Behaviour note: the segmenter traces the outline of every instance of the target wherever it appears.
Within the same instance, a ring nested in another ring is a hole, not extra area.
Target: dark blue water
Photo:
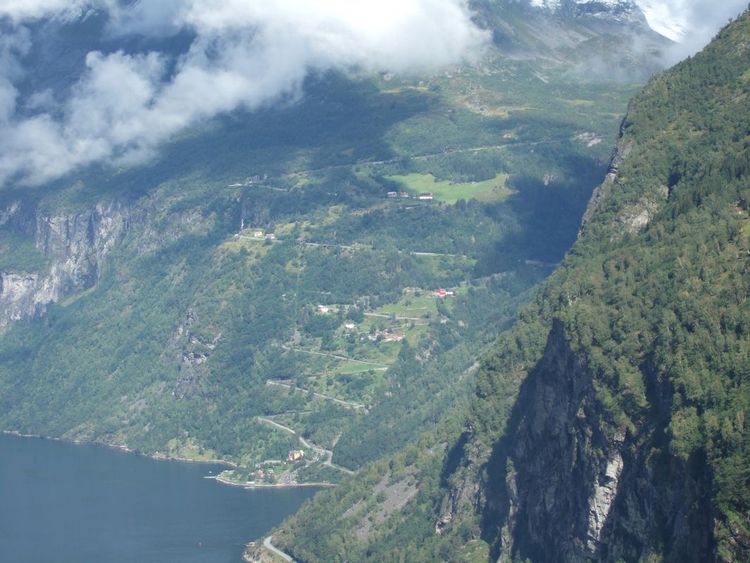
[[[310,489],[281,489],[247,490],[224,486],[203,476],[220,472],[219,466],[157,461],[96,446],[80,446],[47,440],[0,435],[0,562],[76,562],[182,562],[239,562],[246,542],[260,537],[299,507],[314,491]]]

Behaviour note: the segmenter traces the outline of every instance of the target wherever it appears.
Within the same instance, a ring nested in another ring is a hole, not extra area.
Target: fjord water
[[[204,477],[221,471],[221,466],[160,461],[96,446],[81,446],[48,440],[0,435],[0,561],[15,562],[194,562],[219,563],[240,561],[245,542],[262,535],[299,507],[315,491],[310,489],[273,489],[247,490],[225,486]]]

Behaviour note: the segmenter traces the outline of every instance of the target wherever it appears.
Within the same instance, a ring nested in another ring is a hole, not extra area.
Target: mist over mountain
[[[161,145],[189,127],[238,109],[252,110],[299,97],[305,77],[332,69],[355,69],[403,73],[433,71],[464,61],[479,61],[486,50],[488,34],[474,23],[485,9],[482,2],[473,3],[473,12],[463,0],[353,3],[288,1],[279,3],[190,1],[152,2],[70,1],[5,2],[0,10],[5,31],[0,49],[0,118],[3,139],[0,178],[1,183],[41,184],[93,163],[107,162],[116,167],[128,166],[153,159]],[[667,51],[670,59],[695,51],[738,6],[723,4],[721,8],[663,5],[658,11],[650,4],[643,6],[657,30],[679,26],[683,42]],[[557,1],[527,3],[545,13],[612,23],[644,27],[646,18],[638,5],[630,0],[603,1]],[[29,73],[51,55],[55,65],[68,65],[58,81],[29,80]],[[546,23],[528,21],[544,42],[561,33],[561,43],[575,40],[563,32],[549,34]],[[75,36],[91,38],[91,44],[67,43],[61,52],[51,45]],[[515,3],[487,2],[486,6],[502,15]]]
[[[0,93],[3,143],[0,164],[0,182],[43,183],[84,165],[104,160],[121,167],[150,158],[159,145],[181,131],[208,118],[241,108],[251,110],[298,96],[307,74],[350,68],[402,72],[436,69],[481,55],[485,34],[474,26],[464,3],[453,1],[369,2],[355,4],[303,2],[256,3],[203,1],[170,3],[140,2],[128,5],[112,3],[65,3],[45,2],[10,4],[0,8],[10,19],[3,46]],[[76,53],[80,60],[74,62],[78,77],[68,91],[58,92],[55,88],[31,91],[20,109],[15,83],[24,76],[26,56],[47,39],[47,30],[66,34],[74,26],[100,43],[100,49]],[[155,49],[121,50],[117,37],[171,38],[183,31],[193,36],[187,49],[177,53]],[[36,30],[29,29],[27,22],[36,22]]]

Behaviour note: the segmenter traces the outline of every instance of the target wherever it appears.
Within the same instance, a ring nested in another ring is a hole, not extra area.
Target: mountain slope
[[[301,98],[255,112],[237,112],[194,127],[162,148],[161,156],[144,165],[114,170],[102,165],[75,172],[52,184],[35,187],[10,186],[0,191],[0,429],[120,445],[154,455],[195,459],[220,458],[239,463],[234,480],[337,481],[350,470],[404,446],[469,395],[475,360],[514,319],[516,311],[574,241],[581,213],[606,166],[607,142],[635,86],[570,76],[558,62],[510,59],[494,50],[476,66],[461,66],[431,75],[407,76],[330,73],[309,78]],[[88,49],[114,50],[120,43],[106,34],[106,22],[93,18],[76,24],[40,22],[29,30],[37,46],[26,55],[48,87],[63,94]],[[286,459],[283,472],[258,471],[264,461]],[[302,446],[306,462],[295,465],[287,455]],[[127,51],[151,48],[131,37],[123,44]],[[175,37],[162,47],[179,51],[186,38]],[[434,200],[416,200],[416,194],[434,190]]]
[[[748,550],[748,443],[744,417],[750,399],[747,270],[749,266],[747,219],[749,147],[748,50],[750,43],[750,17],[746,14],[727,29],[704,52],[654,80],[631,104],[610,174],[592,200],[580,240],[538,299],[538,313],[546,320],[537,330],[552,326],[543,353],[540,347],[514,375],[507,366],[520,361],[504,350],[480,376],[474,421],[480,441],[497,435],[485,477],[484,532],[495,539],[498,550],[544,560],[593,558],[629,560],[654,554],[672,560],[743,559]],[[506,429],[496,407],[508,403],[496,394],[519,376],[524,381]]]
[[[471,0],[479,22],[492,31],[495,45],[506,55],[523,59],[534,58],[549,64],[564,63],[568,73],[581,77],[604,76],[616,81],[644,80],[660,69],[660,53],[670,46],[671,42],[651,29],[639,7],[629,0],[615,0],[611,2],[559,1],[546,3],[520,2],[509,0]]]
[[[536,8],[541,8],[566,17],[593,17],[616,22],[643,22],[644,15],[634,0],[530,0],[530,5]]]
[[[591,201],[578,242],[510,332],[504,334],[483,361],[462,435],[446,444],[437,438],[443,430],[429,434],[402,455],[368,470],[384,494],[373,500],[366,483],[346,483],[340,490],[317,497],[276,534],[284,547],[302,561],[331,560],[340,557],[385,560],[437,557],[448,560],[619,561],[746,561],[750,553],[750,440],[745,417],[750,403],[750,220],[750,13],[746,13],[722,31],[705,51],[653,80],[631,104],[608,176]],[[418,494],[397,511],[387,512],[388,485],[417,483]],[[380,523],[378,536],[356,534],[368,518]]]

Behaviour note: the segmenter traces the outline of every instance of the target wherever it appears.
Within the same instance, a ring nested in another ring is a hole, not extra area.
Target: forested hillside
[[[750,555],[750,441],[746,417],[750,403],[750,221],[750,14],[746,13],[723,30],[706,50],[654,79],[632,100],[608,174],[589,204],[579,239],[560,267],[540,289],[533,304],[523,309],[515,327],[502,335],[482,361],[466,417],[454,410],[442,429],[426,434],[400,454],[371,466],[337,490],[318,496],[276,534],[277,543],[301,561],[360,560],[706,561],[746,561]]]

